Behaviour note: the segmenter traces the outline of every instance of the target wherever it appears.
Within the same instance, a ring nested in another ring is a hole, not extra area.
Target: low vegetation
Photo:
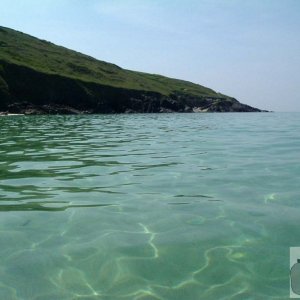
[[[225,96],[203,86],[182,80],[173,79],[158,75],[126,70],[116,65],[95,59],[91,57],[11,29],[0,26],[0,110],[18,110],[29,107],[55,104],[69,106],[76,109],[94,112],[124,112],[129,110],[133,112],[182,111],[191,111],[192,107],[205,107],[209,109],[210,104],[224,101],[228,103],[224,107],[229,107],[238,101],[230,97]]]

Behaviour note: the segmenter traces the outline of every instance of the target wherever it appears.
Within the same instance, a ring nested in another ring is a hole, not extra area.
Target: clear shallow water
[[[151,300],[160,299],[289,299],[289,246],[300,246],[299,222],[300,216],[300,114],[271,113],[236,114],[164,114],[142,115],[1,117],[0,123],[0,299],[10,300],[121,299]]]

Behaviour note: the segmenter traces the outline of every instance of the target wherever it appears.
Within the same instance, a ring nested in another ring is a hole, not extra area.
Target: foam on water
[[[19,116],[1,117],[0,125],[0,299],[12,300],[127,299],[143,300],[244,299],[289,299],[289,246],[300,246],[299,224],[300,166],[300,114],[258,113],[236,114],[182,114],[67,116]]]

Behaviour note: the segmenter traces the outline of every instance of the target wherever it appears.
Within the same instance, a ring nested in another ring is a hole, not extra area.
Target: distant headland
[[[11,29],[0,26],[0,113],[5,114],[11,113],[18,114],[71,114],[94,113],[148,113],[171,112],[261,112],[262,110],[243,104],[231,97],[216,92],[203,86],[182,80],[169,78],[159,75],[132,71],[120,68],[116,65],[95,59],[91,57]]]

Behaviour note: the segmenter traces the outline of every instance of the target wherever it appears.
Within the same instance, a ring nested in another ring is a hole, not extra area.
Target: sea
[[[179,114],[164,114],[21,116],[0,116],[0,300],[148,300],[289,299],[291,295],[291,247],[300,247],[300,113],[209,113]]]

